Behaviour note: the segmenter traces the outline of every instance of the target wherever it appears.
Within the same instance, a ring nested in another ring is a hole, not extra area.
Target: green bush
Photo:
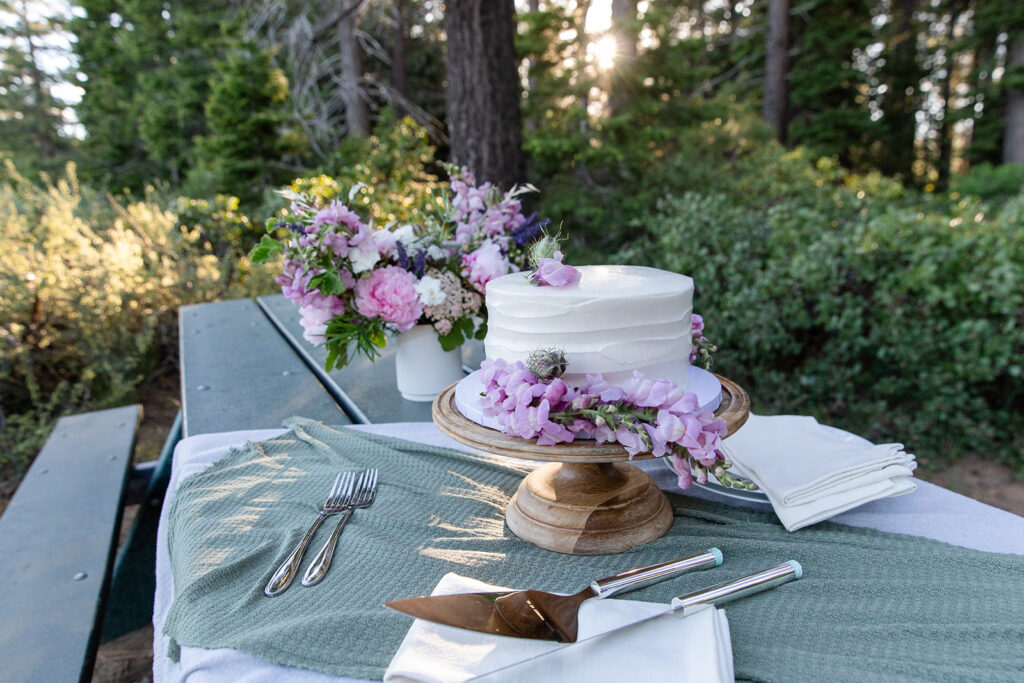
[[[748,387],[756,413],[805,412],[873,439],[905,442],[925,466],[968,452],[995,453],[1024,473],[1020,434],[1024,433],[1024,195],[1017,195],[997,211],[976,199],[963,199],[951,207],[945,198],[909,193],[885,178],[851,176],[827,160],[816,165],[770,145],[724,163],[692,158],[679,165],[689,178],[703,178],[705,187],[662,199],[640,223],[643,233],[618,259],[688,273],[696,282],[695,309],[706,317],[708,335],[718,346],[717,369]]]
[[[244,257],[220,258],[200,228],[183,225],[175,213],[161,205],[155,196],[117,201],[79,186],[73,165],[58,180],[35,186],[7,167],[12,183],[0,185],[0,290],[4,293],[0,322],[0,474],[19,474],[34,456],[57,416],[117,405],[132,400],[135,390],[147,379],[177,364],[177,308],[183,304],[268,291],[273,287],[269,269],[252,267]]]

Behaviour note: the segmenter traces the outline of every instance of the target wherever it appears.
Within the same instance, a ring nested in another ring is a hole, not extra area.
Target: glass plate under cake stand
[[[461,412],[455,399],[458,382],[441,391],[432,405],[432,417],[439,430],[456,441],[477,450],[505,457],[545,463],[526,476],[506,508],[506,520],[511,531],[524,540],[553,551],[579,555],[598,555],[618,553],[660,538],[672,524],[673,514],[667,499],[648,474],[630,463],[628,455],[618,443],[604,444],[583,440],[546,446],[537,445],[536,440],[513,437],[473,421]],[[714,414],[725,420],[730,435],[743,426],[749,414],[750,402],[746,392],[731,380],[715,375],[721,385],[721,400]],[[652,458],[651,454],[638,454],[632,460]]]

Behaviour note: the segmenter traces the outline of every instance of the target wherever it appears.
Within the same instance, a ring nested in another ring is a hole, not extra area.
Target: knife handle
[[[752,574],[730,581],[674,598],[671,603],[678,616],[684,616],[695,606],[708,603],[718,605],[765,590],[802,577],[802,567],[794,559],[773,568]]]
[[[719,566],[723,560],[721,550],[713,547],[703,552],[677,559],[642,568],[630,570],[626,572],[592,582],[590,586],[598,598],[604,598],[623,591],[633,590],[650,585],[688,571]]]

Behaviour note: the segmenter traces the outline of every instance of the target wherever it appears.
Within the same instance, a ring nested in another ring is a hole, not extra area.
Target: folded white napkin
[[[780,520],[790,532],[876,499],[909,493],[917,487],[910,478],[916,466],[914,456],[903,451],[903,445],[897,443],[874,445],[859,437],[819,424],[813,417],[788,415],[767,417],[752,414],[743,426],[723,442],[725,454],[736,464],[738,471],[749,476],[766,494]]]
[[[724,611],[708,606],[682,617],[671,614],[589,641],[566,644],[490,635],[437,624],[419,619],[415,620],[385,674],[384,681],[465,681],[487,674],[485,681],[512,681],[543,680],[601,682],[679,680],[709,682],[730,681],[734,679],[732,654],[728,623]],[[616,599],[586,600],[579,612],[579,640],[668,611],[668,604],[631,601]],[[508,590],[449,572],[432,592],[436,595],[466,592]],[[535,659],[529,659],[552,651],[559,652]]]

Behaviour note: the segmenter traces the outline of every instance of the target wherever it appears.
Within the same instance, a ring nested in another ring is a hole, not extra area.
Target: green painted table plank
[[[298,415],[332,424],[347,424],[351,422],[335,400],[252,299],[239,299],[182,307],[179,313],[183,430],[184,437],[207,433],[280,427],[284,419]]]

